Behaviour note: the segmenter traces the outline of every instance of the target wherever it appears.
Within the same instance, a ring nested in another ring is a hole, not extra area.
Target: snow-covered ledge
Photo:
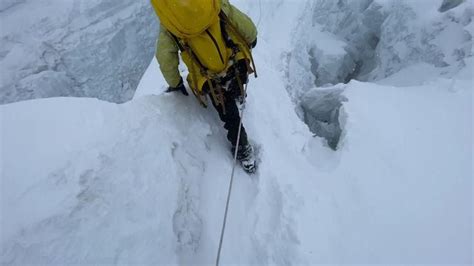
[[[0,2],[0,104],[38,98],[61,96],[92,97],[113,102],[123,102],[132,98],[135,90],[154,53],[154,44],[158,30],[158,23],[147,0],[97,0],[93,1],[75,0],[68,1],[58,0],[33,1],[15,0],[5,0]]]

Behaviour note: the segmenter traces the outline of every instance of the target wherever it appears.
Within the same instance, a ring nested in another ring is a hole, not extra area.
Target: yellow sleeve
[[[155,55],[160,67],[160,69],[166,81],[170,87],[177,87],[181,79],[178,66],[179,66],[179,55],[178,57],[179,50],[176,43],[169,33],[165,30],[163,26],[161,25],[160,33],[157,42]]]
[[[249,17],[234,6],[230,4],[228,0],[222,0],[222,8],[224,12],[227,16],[232,24],[242,35],[249,44],[255,41],[257,37],[257,29],[254,23]]]

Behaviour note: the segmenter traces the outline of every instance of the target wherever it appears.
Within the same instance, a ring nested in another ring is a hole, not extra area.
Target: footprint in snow
[[[201,218],[198,213],[195,205],[196,201],[191,194],[189,188],[186,184],[183,184],[183,188],[181,192],[180,198],[180,202],[178,203],[178,207],[174,214],[173,219],[173,229],[175,234],[177,238],[179,252],[196,252],[199,246],[201,237],[202,227],[202,222]]]

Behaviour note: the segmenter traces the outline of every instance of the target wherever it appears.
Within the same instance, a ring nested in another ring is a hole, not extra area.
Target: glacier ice
[[[347,83],[353,79],[364,81],[381,81],[409,68],[424,68],[423,73],[434,73],[449,78],[466,66],[466,59],[472,57],[472,32],[474,12],[472,1],[438,1],[439,5],[426,1],[395,1],[373,0],[339,1],[320,0],[306,2],[300,15],[299,22],[293,34],[293,47],[287,56],[287,88],[295,103],[301,105],[298,109],[302,118],[307,122],[314,133],[319,136],[328,136],[327,127],[323,127],[312,118],[319,116],[321,111],[316,104],[308,104],[312,101],[322,104],[315,93],[309,93],[316,87],[324,87],[340,83]],[[404,80],[397,78],[398,82],[408,85],[419,82],[420,78],[410,75]],[[440,5],[451,7],[449,11],[442,13],[437,10]],[[334,148],[333,138],[329,137],[329,141]],[[338,128],[337,123],[328,127]]]
[[[440,8],[439,9],[440,12],[445,12],[451,9],[456,7],[464,2],[466,0],[443,0],[443,2]]]
[[[0,2],[0,23],[2,27],[0,34],[0,70],[1,74],[0,85],[0,104],[38,98],[61,96],[92,97],[113,102],[124,102],[132,98],[136,88],[154,53],[154,44],[158,30],[158,23],[147,0],[123,0],[117,1],[108,0],[92,1],[77,0],[69,1],[56,0],[40,1],[30,1],[11,0]]]
[[[335,86],[335,88],[324,88],[314,89],[305,94],[301,102],[301,106],[304,116],[304,121],[313,132],[318,136],[326,139],[328,144],[332,149],[337,150],[338,146],[343,130],[343,126],[340,122],[340,113],[342,110],[343,102],[347,101],[347,98],[343,95],[344,91],[344,88]]]
[[[308,1],[301,15],[301,20],[294,35],[294,44],[289,61],[289,85],[292,91],[304,91],[293,95],[300,96],[313,87],[328,84],[347,83],[350,79],[367,80],[381,80],[411,65],[419,63],[427,63],[443,69],[444,73],[449,76],[458,71],[465,65],[464,59],[472,55],[472,34],[469,29],[472,25],[474,11],[469,1],[451,6],[457,8],[445,13],[439,13],[432,3],[424,1],[417,2],[372,0],[342,1],[319,0],[314,2]],[[311,75],[301,75],[302,71]],[[434,14],[425,15],[429,11]],[[427,10],[426,5],[432,8]],[[456,1],[444,1],[451,3]]]

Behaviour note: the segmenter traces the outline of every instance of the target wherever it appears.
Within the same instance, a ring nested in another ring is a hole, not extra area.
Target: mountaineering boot
[[[255,154],[254,155],[254,150],[251,144],[247,144],[245,145],[239,145],[239,147],[237,153],[237,160],[241,163],[242,167],[247,173],[252,174],[256,172],[257,168]],[[233,147],[232,150],[233,154],[235,154],[235,147]]]

